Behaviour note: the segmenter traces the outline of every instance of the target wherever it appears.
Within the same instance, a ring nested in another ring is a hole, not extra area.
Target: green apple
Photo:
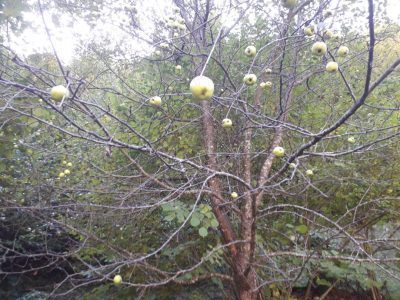
[[[266,75],[267,74],[271,74],[272,73],[272,69],[268,68],[265,70]]]
[[[304,28],[304,34],[307,36],[313,36],[315,34],[315,30],[314,26],[312,26]]]
[[[197,100],[208,100],[213,96],[214,92],[214,85],[213,81],[209,78],[205,76],[196,76],[190,83],[190,89],[192,93],[193,98]]]
[[[306,171],[306,175],[309,176],[313,176],[314,174],[313,170],[309,169],[307,170]]]
[[[66,99],[69,97],[69,93],[68,89],[61,85],[57,85],[59,86],[55,86],[51,89],[50,94],[52,100],[58,102],[63,101],[61,100]]]
[[[70,170],[69,169],[65,169],[63,173],[66,175],[69,175],[70,174]]]
[[[156,56],[160,56],[161,55],[161,51],[157,50],[156,49],[155,54]]]
[[[233,123],[232,125],[232,120],[228,118],[225,118],[224,120],[223,118],[222,125],[224,128],[228,128],[232,127]]]
[[[178,72],[179,71],[182,69],[181,65],[176,65],[175,68]]]
[[[297,4],[298,1],[296,0],[281,0],[282,7],[283,5],[286,8],[290,8],[288,9],[294,8]]]
[[[250,86],[255,84],[257,81],[257,76],[254,74],[246,74],[243,79],[243,81],[246,85]]]
[[[326,71],[330,73],[334,73],[338,71],[339,67],[338,68],[338,63],[336,62],[330,61],[332,62],[328,62],[326,66]]]
[[[294,169],[296,168],[296,164],[294,163],[290,163],[289,166],[289,168]]]
[[[276,157],[283,157],[285,153],[285,151],[283,147],[278,146],[274,148],[272,152]]]
[[[355,138],[352,136],[350,137],[346,140],[350,143],[355,143]]]
[[[59,178],[63,178],[65,175],[65,173],[64,172],[60,172],[58,176]]]
[[[238,194],[236,192],[232,192],[231,194],[231,198],[233,199],[237,199],[238,198]]]
[[[246,47],[245,51],[245,55],[249,57],[254,57],[256,54],[256,47],[251,45],[251,46]]]
[[[149,101],[150,105],[159,107],[159,105],[160,107],[162,103],[162,99],[158,96],[155,96],[149,99]]]
[[[340,57],[344,57],[348,55],[349,51],[349,48],[345,46],[341,46],[340,48],[339,46],[338,52],[337,52]]]
[[[314,43],[311,49],[313,54],[316,55],[321,56],[325,55],[327,51],[327,47],[325,43],[323,42],[317,42],[315,43]]]
[[[120,285],[122,282],[122,277],[120,275],[116,275],[116,277],[115,275],[113,281],[115,285]]]
[[[72,167],[72,163],[70,162],[69,161],[66,165],[69,167]]]

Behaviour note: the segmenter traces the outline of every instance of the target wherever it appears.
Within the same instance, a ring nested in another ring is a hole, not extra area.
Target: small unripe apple
[[[65,175],[65,173],[64,172],[60,172],[58,176],[59,178],[63,178]]]
[[[284,8],[290,8],[288,9],[294,8],[297,4],[298,1],[296,0],[281,0],[282,6],[286,7]]]
[[[283,147],[278,146],[274,148],[272,152],[276,157],[283,157],[285,153],[285,151]]]
[[[228,128],[232,127],[233,123],[232,125],[232,120],[228,118],[225,118],[224,120],[223,118],[222,125],[224,128]]]
[[[120,275],[116,275],[116,277],[115,275],[113,281],[115,285],[120,285],[122,282],[122,277]]]
[[[209,78],[205,76],[196,76],[190,83],[190,89],[192,93],[193,98],[199,100],[208,100],[213,96],[214,92],[214,85],[213,81]]]
[[[168,49],[169,47],[170,46],[166,43],[160,43],[160,47],[163,49]]]
[[[69,161],[66,165],[69,167],[72,167],[72,163],[70,162]]]
[[[238,194],[236,192],[232,192],[231,194],[231,198],[234,199],[238,198]]]
[[[341,46],[340,48],[339,46],[338,52],[337,52],[340,57],[344,57],[348,55],[349,51],[349,48],[345,46]]]
[[[67,161],[63,160],[65,161],[62,161],[63,166],[64,165],[67,165]]]
[[[266,81],[264,87],[266,89],[268,89],[272,87],[272,82],[268,81]]]
[[[296,168],[296,164],[294,163],[290,163],[289,166],[289,168],[294,169]]]
[[[54,101],[59,102],[69,97],[69,93],[68,89],[61,85],[60,85],[53,87],[50,92],[51,99]]]
[[[254,46],[248,46],[245,50],[245,55],[249,57],[254,57],[256,54],[256,47]]]
[[[316,55],[321,56],[325,55],[327,51],[327,47],[325,43],[323,42],[317,42],[315,43],[314,43],[311,49],[313,54]]]
[[[338,63],[336,62],[330,61],[332,62],[328,62],[328,64],[326,66],[326,71],[330,73],[333,73],[338,71]]]
[[[181,65],[176,65],[175,68],[178,72],[179,71],[182,69]]]
[[[155,53],[156,56],[160,56],[161,54],[162,53],[158,50],[156,50]]]
[[[350,143],[355,143],[355,138],[352,136],[350,137],[346,140]]]
[[[306,175],[309,176],[313,176],[314,175],[313,170],[309,169],[307,170],[306,171]]]
[[[159,96],[155,96],[149,99],[149,101],[150,105],[155,106],[161,106],[162,102],[161,98]]]
[[[246,85],[250,86],[255,84],[257,80],[257,76],[254,74],[246,74],[243,79],[243,81]]]
[[[268,68],[265,70],[266,75],[267,74],[271,74],[272,73],[272,69]]]
[[[63,173],[66,175],[69,175],[70,174],[70,170],[69,169],[65,169]]]
[[[179,36],[179,34],[178,33],[174,33],[173,36],[174,38],[178,38]]]
[[[315,30],[314,26],[312,26],[304,28],[304,34],[307,36],[313,36],[315,34]]]

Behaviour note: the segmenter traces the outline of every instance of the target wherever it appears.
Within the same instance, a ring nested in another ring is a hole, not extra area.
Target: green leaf
[[[206,237],[208,234],[208,232],[206,228],[202,227],[201,227],[198,232],[200,233],[198,234],[202,237]]]
[[[309,230],[307,226],[303,224],[303,225],[296,226],[296,231],[299,233],[304,235],[308,233],[308,229]]]
[[[219,222],[215,219],[212,219],[211,221],[211,225],[213,228],[217,228],[219,226]]]
[[[200,221],[197,217],[193,215],[190,221],[191,226],[195,227],[199,226],[200,222]]]
[[[166,221],[170,222],[174,220],[175,218],[175,214],[168,214],[165,218]]]
[[[318,278],[316,282],[318,284],[316,285],[323,286],[331,286],[331,283],[325,279],[322,279]]]

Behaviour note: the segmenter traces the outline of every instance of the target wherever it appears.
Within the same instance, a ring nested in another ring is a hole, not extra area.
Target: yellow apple
[[[289,166],[289,168],[293,169],[296,168],[296,164],[294,163],[290,163]]]
[[[222,125],[224,128],[228,128],[232,127],[233,123],[232,125],[232,120],[227,118],[225,118],[224,120],[223,118]]]
[[[355,143],[355,138],[352,136],[350,137],[346,140],[350,143]]]
[[[245,50],[245,55],[249,57],[254,57],[256,54],[256,47],[254,46],[248,46]]]
[[[181,65],[176,65],[175,68],[178,72],[179,71],[182,69]]]
[[[190,83],[190,89],[192,93],[193,98],[199,100],[208,100],[213,96],[214,92],[214,85],[213,81],[209,78],[205,76],[196,76]]]
[[[57,85],[59,86],[55,86],[51,89],[50,94],[52,100],[58,102],[63,101],[61,100],[66,99],[69,97],[69,93],[68,89],[61,85]]]
[[[313,176],[314,175],[313,170],[309,169],[307,170],[306,171],[306,175],[309,176]]]
[[[246,74],[243,79],[243,81],[246,85],[250,86],[255,84],[257,82],[257,78],[255,74]]]
[[[272,69],[268,68],[265,70],[266,75],[267,74],[271,74],[272,73]]]
[[[65,173],[64,172],[60,172],[58,176],[60,178],[64,177],[65,175]]]
[[[304,34],[307,36],[313,36],[315,32],[315,30],[314,26],[312,26],[304,28]]]
[[[238,194],[236,192],[232,192],[231,194],[231,198],[234,199],[238,198]]]
[[[315,43],[314,43],[311,49],[313,54],[316,55],[321,56],[325,55],[327,51],[327,47],[325,43],[323,42],[317,42]]]
[[[349,48],[345,46],[341,46],[340,48],[339,46],[338,52],[337,52],[340,57],[344,57],[348,55],[349,51]]]
[[[69,175],[70,174],[70,170],[69,169],[65,169],[63,173],[66,175]]]
[[[285,153],[285,151],[283,147],[278,146],[274,148],[272,152],[276,157],[283,157]]]
[[[150,105],[159,107],[160,105],[161,107],[162,102],[161,98],[159,96],[155,96],[149,99],[149,101]]]
[[[288,9],[294,8],[297,4],[298,1],[296,0],[281,0],[282,5],[286,8],[290,8]]]
[[[67,165],[67,161],[64,160],[62,163],[63,165]]]
[[[120,275],[116,275],[116,277],[115,275],[113,281],[115,285],[120,285],[122,282],[122,277]]]
[[[155,53],[156,56],[160,56],[161,54],[162,53],[158,50],[156,50]]]
[[[328,62],[326,66],[326,71],[330,73],[334,73],[337,72],[339,67],[338,68],[338,63],[336,62],[330,61],[332,62]]]
[[[72,163],[70,162],[69,161],[66,165],[69,167],[72,167]]]

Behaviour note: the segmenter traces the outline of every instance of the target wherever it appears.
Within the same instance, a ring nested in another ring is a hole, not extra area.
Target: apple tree
[[[94,296],[115,293],[127,297],[151,297],[162,291],[178,295],[188,287],[211,283],[217,290],[213,296],[204,291],[192,291],[203,297],[249,299],[286,299],[300,290],[305,300],[320,291],[315,287],[326,287],[320,294],[326,296],[336,288],[351,287],[378,299],[400,281],[399,259],[398,200],[400,189],[398,181],[399,94],[398,89],[399,42],[398,26],[385,16],[385,1],[339,1],[323,0],[247,1],[175,0],[167,5],[152,8],[128,1],[42,1],[35,8],[49,42],[49,54],[22,58],[10,47],[1,45],[0,96],[2,115],[12,114],[28,129],[20,143],[31,157],[33,168],[18,164],[13,166],[23,170],[23,181],[9,183],[15,190],[0,188],[7,219],[14,213],[26,213],[48,225],[39,231],[42,238],[39,249],[18,251],[8,242],[1,245],[6,260],[41,257],[46,261],[31,267],[30,272],[57,265],[64,271],[49,292],[51,296],[62,296],[91,288]],[[98,38],[82,42],[73,61],[67,64],[62,61],[47,15],[52,13],[88,21],[95,33],[96,26],[111,23],[111,28]],[[14,198],[18,189],[27,198],[22,202]],[[17,274],[26,271],[9,268],[3,274]],[[50,242],[50,237],[61,240],[59,244]]]

